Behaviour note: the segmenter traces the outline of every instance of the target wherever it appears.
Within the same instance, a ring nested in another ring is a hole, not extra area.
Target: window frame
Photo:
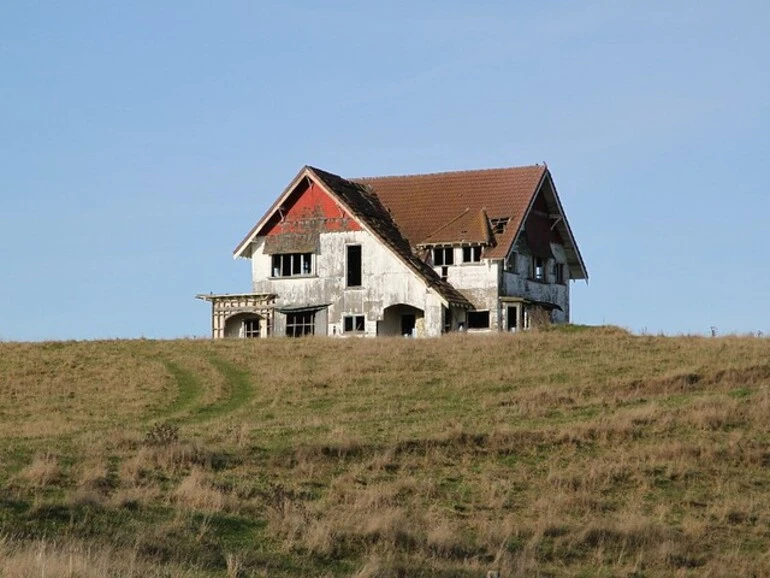
[[[314,264],[315,260],[312,253],[280,253],[271,255],[270,274],[270,279],[277,279],[303,277],[309,277],[314,275]]]
[[[286,329],[285,333],[287,337],[297,338],[315,334],[315,311],[302,311],[300,312],[294,312],[286,313]]]
[[[363,285],[363,253],[361,244],[351,244],[345,246],[345,278],[346,288],[361,288]],[[351,271],[356,272],[350,267],[351,257],[351,250],[353,250],[358,248],[357,280],[354,275],[353,281],[358,281],[358,283],[351,283]]]
[[[518,273],[517,267],[518,263],[518,256],[517,251],[511,251],[506,258],[505,265],[505,270],[512,273]]]
[[[564,264],[556,262],[554,264],[554,278],[556,283],[562,285],[566,284],[566,280],[564,274]]]
[[[481,310],[479,311],[468,311],[466,314],[466,326],[468,330],[485,330],[491,328],[491,317],[490,310]],[[480,325],[471,326],[471,315],[486,315],[486,326]]]
[[[533,255],[531,259],[531,265],[530,278],[535,281],[542,282],[547,282],[546,275],[547,259]],[[538,262],[542,263],[538,267]]]
[[[481,258],[482,248],[480,245],[471,245],[462,247],[462,264],[476,264],[481,262]],[[470,258],[466,258],[467,255]]]
[[[366,315],[358,314],[343,315],[343,334],[364,334],[366,330]],[[350,329],[348,329],[348,322],[350,322]]]
[[[251,317],[243,320],[242,326],[243,330],[243,337],[248,339],[253,338],[261,338],[261,319],[255,317]]]
[[[436,267],[454,266],[454,247],[435,247],[432,249],[432,253],[433,265]],[[447,262],[446,257],[448,254],[450,257],[449,262]],[[437,256],[441,255],[440,260]]]

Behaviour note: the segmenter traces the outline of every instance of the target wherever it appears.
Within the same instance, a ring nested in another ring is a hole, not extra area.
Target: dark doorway
[[[509,306],[507,309],[507,331],[518,331],[518,307],[514,306]]]
[[[407,336],[413,336],[416,323],[416,316],[413,314],[402,314],[401,319],[401,334]]]

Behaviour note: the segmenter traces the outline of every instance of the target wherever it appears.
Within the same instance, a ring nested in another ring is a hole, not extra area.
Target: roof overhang
[[[518,224],[517,230],[508,248],[507,253],[511,251],[516,244],[522,232],[524,226],[537,198],[547,183],[550,190],[550,196],[557,209],[557,213],[548,216],[554,220],[552,227],[557,227],[566,243],[565,250],[567,254],[571,280],[588,279],[588,272],[570,227],[549,169],[546,168],[526,210]]]
[[[290,183],[257,223],[242,240],[236,247],[233,252],[234,258],[250,258],[250,252],[249,251],[251,244],[267,223],[292,194],[300,183],[306,178],[310,179],[322,187],[337,204],[350,212],[339,200],[336,195],[332,194],[319,178],[313,173],[312,168],[306,165],[301,169]],[[354,216],[358,222],[359,220]]]
[[[522,297],[506,296],[502,296],[499,300],[503,303],[519,303],[528,305],[532,305],[546,309],[551,310],[557,309],[555,310],[564,311],[559,305],[549,302],[530,299]]]
[[[239,293],[215,294],[209,293],[211,294],[197,294],[194,298],[201,300],[212,302],[223,301],[227,300],[248,299],[268,302],[278,297],[274,294],[264,293]]]

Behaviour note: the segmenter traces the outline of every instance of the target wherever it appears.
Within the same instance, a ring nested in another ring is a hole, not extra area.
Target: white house
[[[436,336],[449,331],[520,330],[540,322],[567,323],[570,317],[569,282],[589,277],[567,220],[547,165],[359,179],[347,179],[306,165],[234,250],[235,257],[252,260],[252,293],[197,296],[212,303],[212,332],[213,338],[322,335],[391,335]]]

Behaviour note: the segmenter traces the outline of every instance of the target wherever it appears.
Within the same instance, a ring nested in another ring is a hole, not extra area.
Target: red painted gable
[[[275,236],[283,234],[300,234],[314,232],[329,232],[360,231],[362,226],[315,182],[305,179],[276,211],[266,224],[260,234],[266,236]]]

